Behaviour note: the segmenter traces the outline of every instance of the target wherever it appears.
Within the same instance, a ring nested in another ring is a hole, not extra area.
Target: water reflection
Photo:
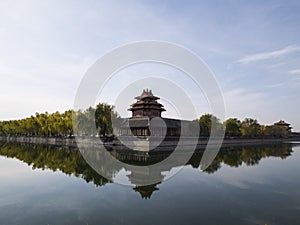
[[[53,171],[60,171],[67,175],[73,175],[80,178],[84,179],[87,183],[92,182],[97,186],[102,186],[109,182],[106,178],[102,177],[91,168],[82,157],[79,151],[75,148],[68,148],[52,146],[34,145],[21,144],[5,143],[0,143],[0,155],[5,156],[11,158],[15,158],[27,164],[33,168],[31,169],[49,169]]]
[[[11,158],[15,158],[29,165],[34,169],[48,169],[54,171],[60,171],[68,175],[73,175],[81,178],[88,183],[92,182],[97,186],[101,186],[111,182],[96,172],[91,166],[86,163],[81,154],[76,148],[68,148],[49,146],[6,143],[0,143],[0,155]],[[211,165],[203,171],[200,168],[200,163],[203,152],[200,151],[193,154],[187,164],[207,174],[211,174],[221,169],[223,164],[233,167],[238,167],[242,165],[253,166],[258,165],[261,159],[271,157],[278,157],[282,159],[289,157],[292,153],[292,144],[277,144],[265,146],[258,146],[234,148],[225,148],[221,150]],[[163,171],[169,171],[173,168],[164,168],[161,170],[148,170],[145,175],[132,170],[127,176],[130,182],[135,186],[133,190],[140,193],[141,197],[147,199],[151,197],[152,193],[159,190],[157,185],[161,183],[164,178]],[[117,150],[111,149],[111,153],[114,157],[123,162],[134,165],[147,165],[156,163],[164,159],[168,154],[157,153],[149,154],[134,154]],[[153,175],[159,180],[155,184],[144,186],[139,185],[149,174]],[[106,177],[114,177],[118,172],[125,168],[118,168],[112,171],[102,171]],[[103,164],[98,166],[102,168],[106,168]]]
[[[293,152],[292,148],[292,144],[285,143],[281,144],[277,144],[264,146],[250,146],[246,147],[221,149],[221,150],[213,162],[204,172],[209,173],[213,173],[220,169],[223,164],[227,165],[231,167],[239,167],[244,163],[245,165],[250,166],[258,165],[261,159],[271,157],[278,157],[284,159],[290,156]],[[199,158],[198,154],[194,154],[188,164],[190,164],[195,168],[199,168]],[[196,156],[196,158],[193,157]]]

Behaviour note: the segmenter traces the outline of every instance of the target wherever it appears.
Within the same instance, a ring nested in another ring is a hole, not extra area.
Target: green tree
[[[88,124],[88,119],[84,112],[83,112],[80,110],[76,112],[75,115],[74,120],[75,118],[75,131],[73,131],[77,134],[75,135],[87,135],[88,133],[86,126],[87,122]]]
[[[223,127],[218,118],[211,114],[205,114],[201,116],[199,120],[200,126],[200,135],[203,136],[209,136],[211,133],[212,128],[216,128],[214,129],[219,130],[223,129]]]
[[[241,126],[241,132],[243,136],[250,137],[256,137],[260,135],[261,135],[261,126],[257,121],[256,119],[248,118],[247,118],[243,120]]]
[[[226,126],[225,130],[226,128],[226,136],[235,137],[241,136],[242,135],[241,130],[241,121],[236,118],[231,118],[227,119],[224,123],[225,128]]]
[[[272,137],[274,137],[285,138],[289,136],[288,130],[286,128],[275,125],[270,125],[272,126],[263,126],[262,132],[263,134],[263,136]]]
[[[98,134],[103,136],[114,133],[113,132],[112,121],[112,116],[114,117],[118,116],[114,113],[113,108],[114,107],[105,103],[100,103],[96,106],[95,115],[95,121]]]

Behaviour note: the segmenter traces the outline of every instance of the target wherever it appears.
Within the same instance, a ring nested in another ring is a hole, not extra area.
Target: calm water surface
[[[99,175],[86,164],[77,150],[61,148],[0,143],[0,225],[9,225],[76,224],[86,225],[101,224],[157,224],[241,224],[279,225],[300,224],[300,147],[294,144],[285,144],[261,147],[247,147],[221,151],[211,166],[206,171],[201,171],[199,167],[201,153],[194,155],[186,166],[175,176],[164,182],[144,187],[132,187],[111,183]]]

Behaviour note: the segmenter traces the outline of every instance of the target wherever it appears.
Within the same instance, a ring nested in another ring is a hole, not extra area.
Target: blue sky
[[[270,124],[282,118],[291,123],[296,130],[300,131],[299,107],[300,71],[300,1],[294,1],[29,1],[9,1],[1,0],[0,5],[0,74],[1,80],[0,99],[1,105],[0,120],[20,118],[32,115],[36,112],[47,112],[61,111],[72,108],[76,91],[81,79],[88,68],[100,57],[112,49],[130,42],[144,40],[161,40],[176,43],[190,49],[202,58],[214,73],[223,93],[226,106],[226,117],[237,117],[241,119],[248,117],[258,118],[259,123]],[[205,108],[199,108],[200,113],[209,111]]]

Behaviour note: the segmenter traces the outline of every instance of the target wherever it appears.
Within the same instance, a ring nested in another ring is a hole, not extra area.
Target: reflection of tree
[[[58,170],[68,175],[73,175],[81,178],[88,182],[92,182],[97,186],[105,185],[109,181],[100,175],[86,163],[80,152],[74,148],[67,148],[50,146],[36,145],[26,145],[0,142],[0,155],[12,158],[16,158],[32,166],[32,168],[47,169],[54,171]],[[223,148],[208,168],[205,169],[204,172],[210,174],[219,170],[223,164],[233,167],[238,167],[244,164],[248,166],[258,165],[261,159],[271,157],[280,157],[282,160],[291,155],[292,151],[292,144],[273,144],[275,145],[228,148]],[[161,172],[173,169],[170,167],[163,170],[148,170],[143,173],[139,173],[139,171],[130,170],[131,174],[127,175],[132,184],[137,186],[133,189],[140,193],[142,198],[150,198],[153,192],[158,190],[157,185],[161,182],[157,182],[153,185],[141,186],[144,179],[147,179],[147,176],[155,174],[156,179],[160,181],[164,178]],[[112,155],[118,159],[134,165],[144,165],[153,164],[161,161],[166,158],[169,154],[131,154],[127,151],[122,153],[111,152]],[[106,160],[101,164],[97,168],[100,174],[104,174],[108,177],[112,177],[116,173],[123,168],[115,168],[112,170],[107,170],[106,164],[112,163]],[[195,152],[187,164],[195,168],[201,168],[200,164],[203,152]],[[91,151],[87,152],[93,157],[104,157],[98,151],[96,155]]]
[[[242,160],[240,156],[240,151],[228,151],[227,153],[222,155],[223,161],[226,164],[232,167],[238,167],[242,164]]]
[[[0,155],[6,156],[12,158],[16,158],[32,166],[33,169],[49,169],[53,171],[57,171],[58,170],[68,175],[72,175],[83,178],[87,182],[93,182],[97,186],[101,186],[109,182],[108,180],[101,176],[90,167],[83,158],[80,152],[75,149],[66,148],[60,147],[37,145],[26,145],[6,143],[7,144],[0,143]]]
[[[253,166],[258,164],[261,158],[265,157],[267,156],[264,156],[266,152],[265,151],[261,151],[258,149],[248,150],[247,152],[247,149],[243,148],[241,151],[240,158],[241,156],[241,161],[245,163],[248,166]]]
[[[211,174],[215,172],[221,168],[221,162],[223,162],[217,159],[216,159],[203,171],[209,174]]]
[[[228,149],[222,149],[214,160],[208,168],[203,172],[211,173],[215,172],[221,168],[221,164],[223,163],[231,167],[240,167],[243,163],[248,166],[258,165],[261,159],[271,157],[279,157],[283,159],[291,155],[292,151],[292,144],[273,144],[275,145],[261,146],[251,146],[238,148]],[[191,159],[197,160],[201,161],[202,153],[195,153]]]

